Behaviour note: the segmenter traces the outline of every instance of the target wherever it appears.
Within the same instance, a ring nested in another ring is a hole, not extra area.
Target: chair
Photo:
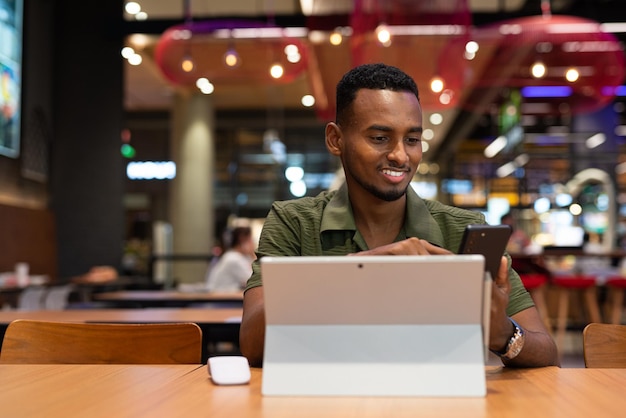
[[[53,286],[49,288],[45,296],[43,305],[44,309],[49,310],[62,310],[66,309],[69,304],[69,298],[71,293],[74,289],[74,285],[70,284],[69,285]]]
[[[623,314],[624,292],[626,288],[626,278],[619,276],[613,276],[608,278],[605,284],[608,291],[609,317],[611,324],[620,324],[622,320]]]
[[[626,325],[614,324],[590,323],[583,329],[583,354],[586,368],[626,368]]]
[[[588,275],[568,275],[566,276],[555,276],[552,280],[552,285],[558,289],[558,304],[555,339],[558,347],[563,347],[569,314],[569,308],[570,294],[582,294],[588,317],[588,323],[597,323],[602,322],[597,296],[597,292],[596,277]]]
[[[26,288],[22,290],[18,298],[17,309],[21,311],[28,311],[39,310],[43,309],[45,296],[47,289],[42,286],[32,286]]]
[[[0,363],[46,364],[201,364],[202,340],[202,332],[198,325],[193,323],[143,324],[105,324],[56,322],[25,320],[15,320],[8,325],[0,353]]]
[[[549,278],[547,275],[539,273],[523,273],[519,275],[524,286],[531,296],[542,319],[547,330],[551,330],[551,325],[546,300],[545,291]]]

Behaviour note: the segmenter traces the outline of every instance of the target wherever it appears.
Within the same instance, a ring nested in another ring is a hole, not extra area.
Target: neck
[[[369,249],[392,243],[399,233],[404,223],[406,207],[406,195],[396,201],[390,202],[382,201],[378,199],[374,202],[368,202],[368,204],[352,204],[353,212],[356,226],[368,245]]]

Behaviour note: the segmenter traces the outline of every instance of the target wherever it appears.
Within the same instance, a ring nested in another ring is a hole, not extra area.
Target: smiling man
[[[325,134],[327,149],[341,160],[345,175],[345,184],[335,191],[324,192],[316,196],[274,203],[264,225],[251,278],[247,282],[240,336],[241,351],[252,365],[262,365],[265,325],[263,291],[259,260],[265,256],[376,255],[435,255],[450,254],[458,249],[465,226],[469,224],[486,223],[482,214],[461,209],[422,199],[409,186],[421,160],[422,111],[417,87],[413,79],[397,68],[381,64],[367,64],[352,69],[338,82],[336,121],[327,124]],[[510,267],[510,259],[503,256],[499,274],[495,279],[492,293],[489,349],[501,356],[504,364],[521,367],[559,365],[556,346],[516,273]]]

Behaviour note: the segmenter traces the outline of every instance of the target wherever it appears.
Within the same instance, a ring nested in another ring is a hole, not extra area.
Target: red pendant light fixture
[[[443,2],[435,2],[427,0],[417,0],[409,2],[401,0],[376,0],[368,2],[357,0],[350,20],[353,32],[351,39],[351,48],[353,65],[375,62],[382,62],[399,67],[413,77],[418,84],[422,106],[431,110],[451,108],[456,104],[461,95],[467,63],[464,57],[465,44],[470,40],[469,33],[471,22],[471,14],[466,0],[451,0]],[[434,90],[430,87],[433,81],[437,81],[440,88]],[[389,38],[381,38],[381,35],[389,34]]]
[[[180,86],[194,86],[199,78],[206,78],[216,85],[220,84],[265,83],[270,84],[291,82],[306,69],[308,56],[306,46],[300,39],[286,35],[285,29],[261,22],[245,21],[190,21],[171,27],[163,33],[156,46],[155,59],[164,76],[173,83]]]
[[[491,58],[476,82],[476,90],[486,90],[500,87],[520,89],[533,93],[525,97],[525,103],[541,102],[542,106],[537,108],[543,113],[577,113],[593,111],[606,105],[613,100],[616,87],[623,84],[625,75],[625,63],[623,46],[614,35],[603,31],[600,23],[587,19],[573,16],[553,15],[546,12],[542,15],[508,20],[476,30],[475,35],[481,45],[481,51],[489,51]],[[471,109],[471,102],[466,106]]]

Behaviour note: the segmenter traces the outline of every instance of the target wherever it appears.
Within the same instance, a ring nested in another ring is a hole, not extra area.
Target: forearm
[[[516,358],[509,360],[502,360],[506,366],[517,367],[532,367],[555,366],[560,366],[560,363],[557,348],[552,338],[548,333],[526,330],[525,331],[524,347]]]
[[[244,298],[244,305],[242,321],[240,329],[240,348],[241,352],[248,360],[251,366],[260,367],[262,364],[265,333],[265,319],[263,297],[263,287],[255,287],[247,291]]]
[[[530,367],[559,366],[559,357],[556,345],[548,330],[545,328],[535,307],[531,307],[516,314],[512,317],[520,326],[524,332],[524,341],[522,349],[517,356],[509,360],[502,357],[503,365],[514,367]],[[505,315],[501,321],[492,322],[492,334],[490,340],[490,349],[497,352],[501,352],[506,349],[508,342],[513,334],[515,327]]]

